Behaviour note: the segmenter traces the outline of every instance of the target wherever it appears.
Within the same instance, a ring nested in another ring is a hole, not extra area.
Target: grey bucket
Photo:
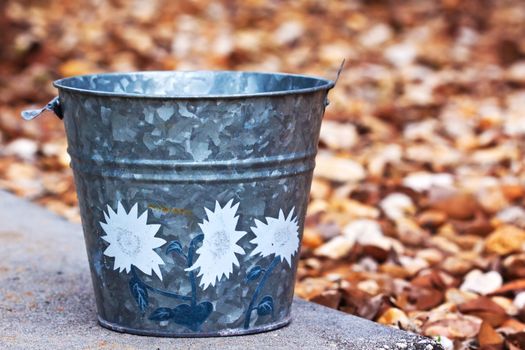
[[[144,335],[201,337],[246,334],[276,329],[289,323],[299,250],[322,117],[327,103],[327,93],[335,85],[332,80],[298,75],[246,72],[149,72],[100,74],[67,78],[54,82],[60,95],[41,110],[23,112],[23,117],[29,120],[48,110],[54,111],[64,122],[77,192],[100,324],[113,330]]]

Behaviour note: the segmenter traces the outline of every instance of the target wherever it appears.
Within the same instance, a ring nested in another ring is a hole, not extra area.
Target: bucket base
[[[193,332],[183,333],[177,333],[158,331],[138,329],[121,326],[107,321],[98,316],[98,321],[101,326],[110,330],[119,332],[145,336],[168,337],[186,337],[190,338],[211,337],[238,336],[265,332],[278,329],[288,325],[291,321],[291,317],[289,316],[278,322],[252,328],[246,330],[242,329],[226,329],[221,331],[205,333],[206,332],[198,333]]]

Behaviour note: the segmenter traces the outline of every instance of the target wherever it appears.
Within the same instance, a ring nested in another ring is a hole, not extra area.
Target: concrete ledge
[[[311,303],[295,299],[292,325],[272,332],[254,335],[219,338],[156,338],[116,333],[100,327],[96,321],[95,306],[82,234],[80,225],[73,224],[37,206],[0,190],[0,349],[232,349],[347,349],[364,350],[420,349],[424,350],[441,349],[436,343],[426,338],[384,326]]]

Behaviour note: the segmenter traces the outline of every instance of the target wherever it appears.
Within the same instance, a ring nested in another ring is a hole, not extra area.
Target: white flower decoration
[[[286,261],[291,268],[292,258],[299,248],[299,229],[297,217],[293,218],[294,206],[286,218],[282,210],[280,210],[278,218],[266,217],[266,224],[256,219],[255,220],[255,227],[251,228],[256,237],[250,243],[257,245],[251,255],[253,256],[260,254],[264,257],[274,255],[281,258],[281,262]]]
[[[236,231],[239,216],[235,216],[240,203],[233,205],[233,198],[225,206],[221,208],[220,204],[216,202],[214,211],[204,208],[207,216],[199,225],[204,235],[203,243],[196,251],[199,256],[192,266],[185,270],[190,271],[201,268],[197,276],[202,276],[200,283],[201,287],[205,289],[212,286],[224,276],[228,279],[233,270],[233,266],[239,266],[239,262],[236,254],[245,254],[245,250],[236,243],[248,232],[242,231]]]
[[[105,222],[99,222],[106,236],[100,237],[110,244],[104,252],[104,255],[115,258],[114,265],[115,270],[130,272],[132,264],[147,275],[151,275],[153,271],[162,281],[162,275],[159,266],[164,264],[161,258],[153,249],[158,248],[167,242],[163,239],[159,238],[155,236],[161,226],[157,224],[147,224],[148,214],[147,210],[138,217],[138,206],[136,203],[127,214],[126,211],[119,201],[116,213],[108,204],[108,215],[104,211]]]

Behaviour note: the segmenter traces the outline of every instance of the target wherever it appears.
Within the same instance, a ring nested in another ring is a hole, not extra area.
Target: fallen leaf
[[[330,148],[334,150],[349,149],[355,145],[358,139],[358,135],[355,126],[351,124],[345,123],[345,124],[333,121],[326,120],[322,124],[320,134],[320,140]]]
[[[412,200],[408,195],[401,193],[392,193],[387,196],[380,202],[380,206],[383,211],[388,218],[395,221],[401,218],[414,214],[416,209],[414,204]]]
[[[525,187],[519,184],[504,184],[501,186],[501,190],[505,196],[509,201],[513,201],[521,199],[525,194]]]
[[[498,330],[499,331],[503,333],[508,334],[520,332],[525,332],[525,324],[518,321],[512,318],[510,318],[504,322],[500,327]]]
[[[367,205],[355,200],[344,198],[335,198],[330,201],[328,210],[339,212],[352,219],[357,218],[363,218],[374,219],[378,218],[380,214],[379,210],[372,206]]]
[[[443,302],[444,296],[442,292],[436,289],[432,288],[412,288],[410,292],[409,298],[415,302],[415,306],[417,310],[429,310],[437,306]]]
[[[350,240],[358,243],[364,246],[374,246],[380,248],[384,250],[389,250],[392,245],[391,241],[386,237],[384,235],[379,224],[376,221],[364,219],[359,220],[355,220],[351,222],[343,228],[343,234],[346,238]]]
[[[509,343],[515,346],[519,349],[525,349],[525,332],[518,332],[516,333],[507,335],[506,340]]]
[[[468,272],[473,268],[474,264],[473,262],[456,256],[449,256],[444,260],[440,266],[445,271],[453,275],[460,276],[464,275]]]
[[[297,296],[304,299],[309,300],[319,295],[326,290],[334,288],[335,284],[332,282],[324,278],[305,278],[300,284],[296,286],[295,291]]]
[[[440,236],[434,236],[430,238],[430,243],[436,248],[446,253],[452,254],[456,254],[460,252],[461,250],[458,245],[444,237]]]
[[[350,284],[345,287],[341,287],[343,300],[341,310],[350,314],[359,315],[368,319],[373,319],[379,311],[382,303],[382,299],[376,299],[371,295],[363,291],[356,288]],[[377,303],[372,303],[371,300],[380,300],[381,302]]]
[[[473,218],[479,207],[476,198],[471,194],[448,189],[434,188],[429,191],[428,206],[432,209],[442,211],[449,217],[454,219],[465,220]]]
[[[494,228],[491,222],[487,219],[485,214],[480,210],[479,210],[474,213],[474,218],[470,220],[451,220],[451,223],[455,230],[463,235],[470,234],[476,235],[484,237],[493,231]]]
[[[513,304],[513,300],[509,298],[502,296],[494,296],[490,299],[504,309],[507,315],[511,316],[515,316],[519,314],[518,313],[519,309]]]
[[[429,267],[429,265],[427,261],[421,258],[416,257],[414,258],[407,256],[399,256],[399,261],[401,264],[406,270],[410,275],[414,275],[420,271],[428,267]]]
[[[411,280],[411,284],[415,286],[435,288],[441,290],[453,290],[451,289],[456,283],[456,279],[442,271],[435,269],[427,269],[418,274],[419,275]]]
[[[475,292],[480,294],[485,295],[492,293],[498,290],[502,285],[503,280],[500,274],[495,271],[491,271],[484,273],[481,271],[476,269],[471,271],[466,275],[463,283],[460,288],[461,290]]]
[[[379,270],[379,271],[387,274],[392,277],[405,279],[411,276],[410,272],[406,271],[408,270],[403,267],[392,263],[387,263],[380,265]]]
[[[410,320],[406,314],[401,310],[397,308],[390,308],[380,316],[376,321],[381,324],[395,326],[404,329],[410,328]]]
[[[444,336],[451,339],[465,339],[477,336],[482,322],[479,318],[471,316],[451,313],[452,314],[447,314],[438,320],[426,323],[423,328],[423,333],[428,336]]]
[[[365,280],[358,283],[357,286],[358,289],[363,291],[371,295],[375,295],[379,293],[380,289],[380,288],[379,284],[374,280],[370,279],[369,280]]]
[[[433,248],[429,248],[425,249],[421,249],[416,253],[416,257],[421,258],[425,260],[432,266],[439,263],[439,262],[443,261],[444,257],[443,253],[437,249]]]
[[[478,336],[478,341],[481,348],[484,349],[490,348],[491,349],[503,349],[503,337],[496,332],[491,324],[487,322],[482,322]]]
[[[316,166],[314,172],[315,176],[338,182],[357,182],[365,178],[366,175],[365,170],[362,165],[355,161],[350,159],[331,156],[321,151],[316,158]]]
[[[0,152],[5,155],[10,156],[15,156],[21,159],[28,161],[34,160],[36,153],[38,150],[38,144],[33,140],[28,139],[24,138],[18,138],[6,145],[4,149]]]
[[[513,303],[518,309],[523,309],[525,306],[525,292],[519,292],[515,297]]]
[[[426,210],[417,216],[417,222],[421,227],[431,229],[435,229],[444,224],[447,220],[447,216],[444,212],[437,210]]]
[[[74,76],[92,73],[97,73],[98,69],[93,63],[87,60],[81,59],[71,59],[61,64],[59,68],[60,75],[65,77]]]
[[[504,272],[505,276],[510,279],[516,279],[525,278],[525,254],[514,254],[516,255],[511,255],[507,257],[503,260],[503,264]]]
[[[357,311],[357,315],[364,318],[371,320],[376,319],[377,315],[383,313],[393,305],[390,299],[387,295],[380,294],[373,297],[367,299],[358,307]]]
[[[309,228],[305,228],[303,232],[302,242],[303,246],[313,249],[317,248],[323,244],[324,243],[322,238],[320,234],[314,230]]]
[[[399,240],[403,243],[407,245],[414,246],[418,246],[422,245],[427,241],[429,236],[428,232],[422,229],[412,218],[408,217],[400,217],[395,221],[395,226]]]
[[[498,212],[509,206],[509,203],[500,187],[498,186],[493,186],[486,188],[484,188],[478,191],[477,195],[477,199],[484,211],[493,214]]]
[[[341,300],[342,295],[339,291],[335,290],[326,290],[328,291],[324,291],[320,294],[310,299],[312,302],[326,306],[332,308],[337,308]]]
[[[316,256],[325,257],[333,259],[339,259],[344,257],[348,255],[355,243],[356,242],[344,236],[337,236],[315,249],[314,253]]]
[[[525,210],[520,206],[509,206],[497,213],[495,217],[499,222],[516,226],[520,228],[525,228]]]
[[[451,288],[446,291],[445,296],[445,300],[450,303],[457,305],[473,300],[477,299],[480,295],[470,292],[468,292],[453,288]]]
[[[416,191],[424,191],[429,190],[434,187],[450,188],[453,186],[454,180],[453,176],[447,173],[430,173],[421,172],[417,173],[413,173],[404,178],[403,185]]]
[[[321,179],[317,178],[313,178],[310,193],[310,197],[313,199],[320,199],[324,200],[328,198],[331,193],[332,189],[328,181]]]
[[[525,243],[525,231],[513,226],[509,225],[505,225],[497,229],[489,235],[485,243],[485,247],[487,251],[491,253],[495,253],[499,255],[505,255],[514,252],[518,252],[522,250],[522,248]]]
[[[492,295],[499,295],[516,292],[523,291],[525,291],[525,279],[520,279],[512,281],[506,283],[499,288],[490,293]]]
[[[521,83],[525,83],[525,61],[518,61],[509,67],[507,71],[506,78],[514,82]]]
[[[502,324],[508,317],[506,311],[500,306],[490,299],[486,297],[480,297],[474,300],[470,300],[458,305],[458,310],[463,313],[471,315],[476,316],[488,323],[493,327],[496,327]]]

